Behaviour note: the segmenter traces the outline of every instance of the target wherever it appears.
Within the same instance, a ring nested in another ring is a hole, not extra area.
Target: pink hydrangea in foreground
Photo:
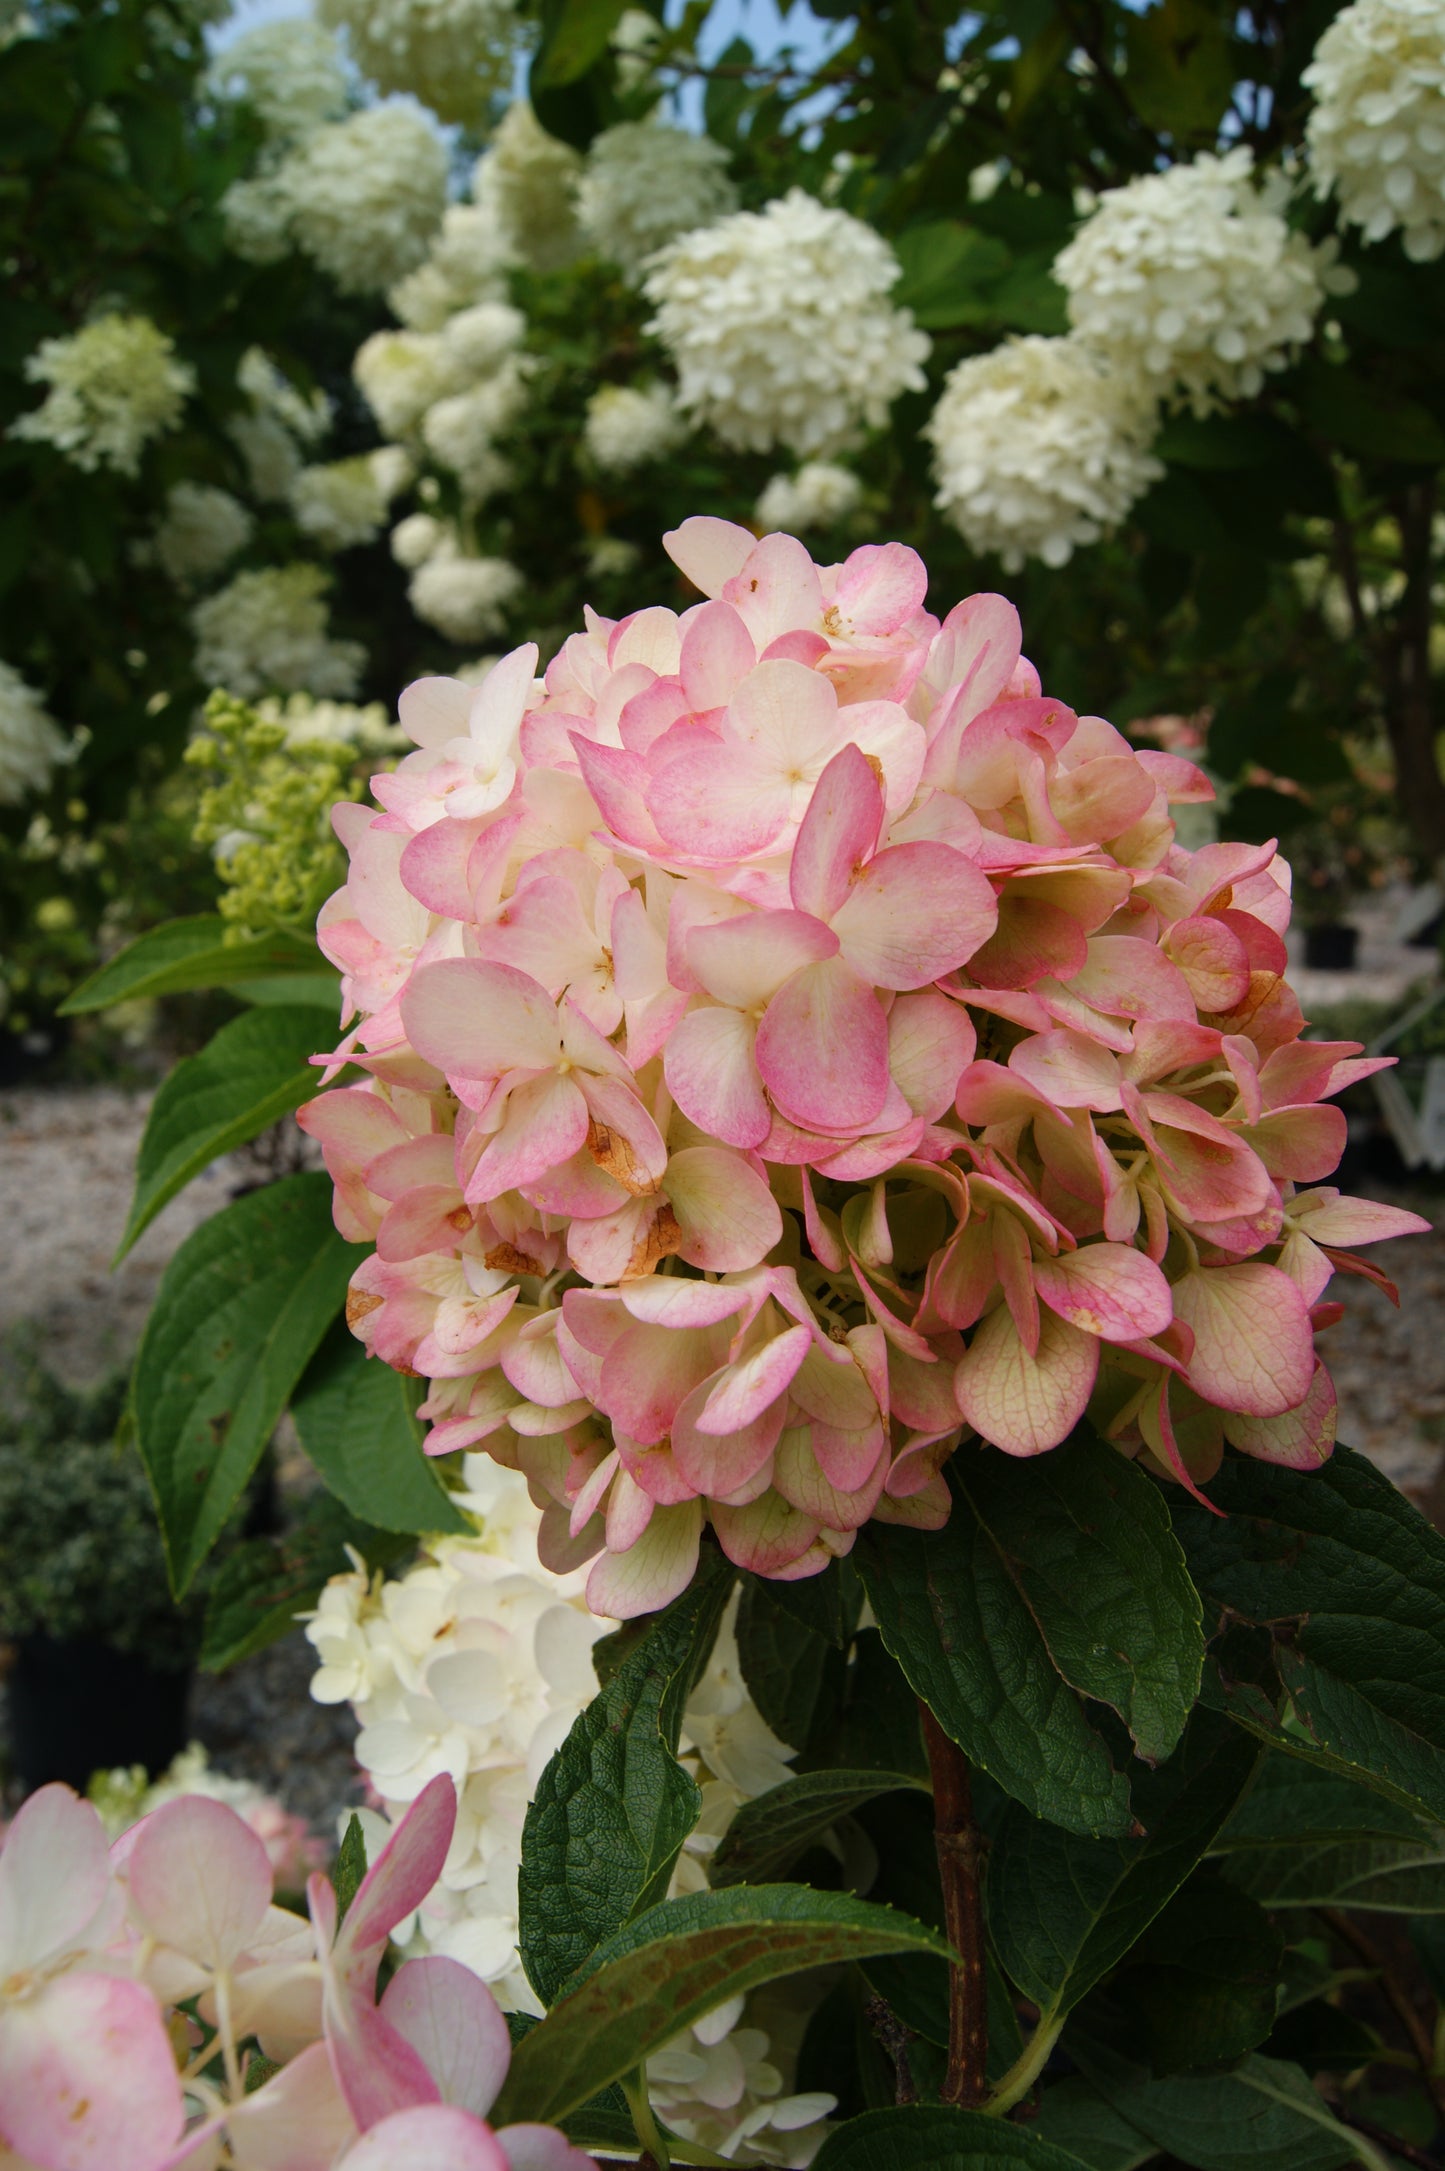
[[[20,1809],[0,1849],[0,2156],[9,2171],[418,2171],[595,2171],[556,2129],[524,2124],[493,2130],[485,2120],[511,2062],[508,2025],[486,1987],[460,1963],[436,1956],[403,1963],[377,2002],[377,1973],[392,1930],[427,1897],[441,1872],[456,1821],[456,1790],[445,1775],[425,1787],[365,1877],[340,1925],[333,1886],[318,1874],[309,1882],[310,1923],[272,1904],[272,1871],[263,1842],[230,1806],[184,1795],[155,1810],[108,1849],[98,1812],[60,1784],[44,1787]],[[248,2067],[257,2050],[280,2069],[248,2093]],[[195,1998],[203,2027],[181,2005]]]
[[[1310,1043],[1285,974],[1290,871],[1271,846],[1178,846],[1169,807],[1213,797],[1199,769],[1044,696],[1007,601],[984,593],[933,619],[921,560],[894,543],[818,568],[797,540],[695,518],[667,540],[703,602],[586,623],[537,681],[534,646],[504,657],[481,688],[435,677],[408,688],[399,713],[419,749],[373,785],[382,810],[336,808],[352,874],[321,914],[320,945],[343,973],[348,1058],[370,1074],[301,1111],[335,1178],[337,1227],[376,1249],[353,1277],[349,1318],[376,1357],[427,1380],[432,1453],[484,1444],[545,1503],[543,1557],[560,1568],[596,1557],[587,1594],[597,1611],[626,1617],[661,1605],[689,1582],[706,1521],[731,1560],[773,1578],[816,1574],[873,1518],[938,1528],[950,1505],[940,1466],[965,1442],[1028,1457],[1058,1446],[1085,1414],[1122,1450],[1195,1491],[1226,1449],[1307,1469],[1331,1452],[1336,1397],[1313,1345],[1336,1269],[1382,1278],[1345,1248],[1425,1227],[1417,1217],[1317,1187],[1339,1160],[1346,1124],[1328,1098],[1380,1066],[1353,1043]]]

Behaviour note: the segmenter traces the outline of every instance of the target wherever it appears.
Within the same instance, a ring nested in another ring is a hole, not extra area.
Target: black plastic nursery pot
[[[1355,926],[1344,923],[1321,923],[1306,926],[1304,936],[1305,964],[1307,968],[1317,970],[1355,970],[1357,963],[1359,932]]]
[[[93,1771],[142,1764],[153,1778],[187,1745],[191,1669],[157,1670],[142,1657],[89,1639],[61,1640],[38,1634],[20,1639],[8,1684],[11,1744],[15,1766],[26,1794],[54,1780],[83,1791]]]

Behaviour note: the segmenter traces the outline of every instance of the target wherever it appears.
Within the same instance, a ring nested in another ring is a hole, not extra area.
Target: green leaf
[[[1049,2022],[1068,2012],[1124,1956],[1193,1871],[1246,1786],[1258,1758],[1252,1746],[1216,1714],[1199,1711],[1174,1759],[1154,1773],[1135,1779],[1135,1806],[1148,1828],[1144,1838],[1122,1840],[1085,1839],[1010,1807],[991,1849],[985,1890],[993,1946],[1006,1973]]]
[[[955,220],[938,220],[910,227],[893,237],[893,245],[903,269],[893,293],[894,302],[911,310],[917,323],[927,329],[944,329],[977,319],[980,288],[1001,278],[1011,267],[1010,251],[996,238]]]
[[[172,921],[143,935],[85,981],[61,1004],[61,1015],[77,1015],[96,1011],[120,1002],[205,988],[232,986],[263,975],[317,974],[317,952],[312,940],[282,932],[242,942],[225,942],[226,923],[215,915]]]
[[[332,971],[296,972],[241,979],[232,985],[231,991],[239,1000],[254,1006],[299,1006],[325,1010],[327,1014],[327,1037],[319,1045],[323,1048],[333,1045],[337,1037],[340,1006],[340,977]]]
[[[354,1812],[350,1817],[330,1874],[337,1901],[338,1923],[344,1920],[367,1873],[366,1846],[359,1817]]]
[[[1268,415],[1247,414],[1177,415],[1167,418],[1154,438],[1151,450],[1160,458],[1172,464],[1205,471],[1235,472],[1310,454],[1297,435]]]
[[[796,1582],[766,1581],[756,1583],[772,1604],[809,1631],[820,1636],[840,1650],[846,1648],[855,1633],[863,1601],[863,1590],[850,1560],[833,1561],[822,1573]]]
[[[305,1172],[239,1199],[191,1233],[166,1268],[136,1359],[131,1393],[139,1445],[155,1492],[173,1588],[182,1596],[219,1533],[325,1331],[341,1306],[359,1253],[336,1234],[331,1215],[332,1181],[323,1173]]]
[[[768,1586],[751,1576],[744,1581],[737,1621],[739,1657],[744,1679],[763,1718],[780,1740],[799,1753],[806,1747],[830,1675],[842,1673],[842,1661],[829,1642],[773,1603]]]
[[[116,1266],[166,1203],[216,1159],[252,1138],[295,1109],[316,1092],[320,1076],[307,1059],[335,1038],[335,1014],[307,1008],[250,1011],[224,1025],[204,1050],[179,1062],[162,1084],[153,1100],[138,1155],[136,1185],[125,1230],[111,1265]]]
[[[561,6],[549,11],[543,42],[533,66],[533,81],[542,88],[569,85],[584,75],[604,53],[628,0],[562,0]]]
[[[916,2104],[905,2108],[868,2111],[831,2132],[813,2161],[814,2171],[925,2171],[1037,2171],[1079,2171],[1081,2159],[1040,2136],[1036,2127],[1018,2127],[982,2114]]]
[[[410,1539],[378,1530],[350,1515],[329,1492],[318,1490],[280,1538],[256,1538],[228,1549],[209,1580],[200,1664],[205,1670],[218,1672],[296,1631],[297,1615],[312,1608],[329,1578],[350,1568],[349,1546],[373,1567],[388,1566],[412,1550]]]
[[[1331,2115],[1305,2074],[1296,2066],[1254,2054],[1229,2073],[1155,2079],[1143,2068],[1086,2038],[1070,2038],[1070,2047],[1085,2073],[1113,2108],[1160,2147],[1197,2171],[1329,2171],[1357,2157],[1357,2138]]]
[[[1039,2138],[1071,2153],[1092,2171],[1134,2171],[1158,2153],[1157,2146],[1119,2114],[1090,2083],[1074,2075],[1045,2090],[1029,2130]]]
[[[870,1527],[855,1554],[885,1642],[918,1693],[965,1752],[1032,1812],[1076,1832],[1123,1834],[1132,1829],[1126,1788],[1085,1708],[1085,1699],[1111,1704],[1126,1721],[1142,1754],[1165,1757],[1177,1741],[1197,1692],[1203,1649],[1199,1608],[1158,1487],[1093,1436],[1080,1435],[1046,1459],[1026,1467],[988,1449],[955,1458],[949,1469],[955,1504],[944,1531],[924,1533],[885,1524]]]
[[[1162,5],[1127,16],[1125,92],[1134,109],[1150,127],[1177,137],[1207,136],[1211,142],[1233,94],[1236,71],[1223,15],[1206,0],[1162,0]]]
[[[1210,1490],[1223,1520],[1180,1496],[1170,1506],[1196,1583],[1210,1606],[1244,1621],[1296,1625],[1276,1654],[1279,1676],[1292,1704],[1292,1723],[1286,1728],[1258,1689],[1243,1683],[1226,1692],[1226,1707],[1237,1720],[1283,1751],[1363,1782],[1415,1812],[1445,1822],[1445,1540],[1370,1462],[1342,1446],[1323,1469],[1307,1475],[1240,1458],[1228,1459]]]
[[[922,1782],[903,1774],[829,1769],[797,1776],[744,1804],[732,1821],[712,1861],[709,1880],[714,1889],[737,1884],[762,1882],[777,1874],[832,1825],[878,1795],[918,1788]]]
[[[1349,453],[1384,462],[1436,466],[1445,461],[1445,431],[1427,407],[1391,389],[1375,385],[1344,366],[1313,357],[1302,364],[1292,384],[1306,422]]]
[[[583,1974],[516,2048],[507,2081],[489,2116],[498,2127],[517,2121],[556,2122],[636,2067],[667,2041],[729,1999],[786,1974],[889,1952],[949,1953],[943,1938],[903,1916],[843,1894],[779,1884],[694,1894],[649,1908],[594,1952]]]
[[[292,1396],[292,1412],[303,1447],[331,1491],[356,1515],[385,1530],[410,1533],[460,1532],[470,1529],[422,1448],[422,1430],[414,1414],[418,1396],[413,1383],[379,1360],[370,1358],[342,1319],[336,1319]]]
[[[1219,1834],[1215,1849],[1231,1881],[1266,1906],[1354,1906],[1389,1912],[1430,1913],[1445,1911],[1445,1833],[1369,1788],[1287,1756],[1269,1754],[1250,1793]]]
[[[519,1875],[520,1949],[528,1979],[548,2006],[603,1940],[664,1892],[683,1842],[696,1823],[702,1805],[699,1789],[675,1758],[683,1707],[710,1650],[734,1579],[720,1555],[709,1547],[692,1586],[649,1624],[646,1633],[579,1717],[544,1771],[526,1818]]]
[[[1263,2044],[1274,2027],[1279,2002],[1283,1941],[1260,1905],[1207,1868],[1184,1885],[1138,1940],[1111,1986],[1110,1996],[1132,2022],[1133,2037],[1159,2075],[1228,2064]]]

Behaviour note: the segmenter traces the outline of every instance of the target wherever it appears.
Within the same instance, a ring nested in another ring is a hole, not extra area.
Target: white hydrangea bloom
[[[756,501],[755,516],[761,528],[798,535],[811,529],[833,527],[855,509],[862,497],[862,484],[854,473],[831,462],[808,462],[791,475],[781,473],[772,477]]]
[[[431,514],[418,511],[404,517],[391,531],[390,548],[395,562],[407,570],[415,570],[437,551],[447,539],[449,532],[445,523]]]
[[[281,241],[301,247],[345,293],[379,293],[420,264],[445,210],[447,166],[445,149],[433,126],[418,111],[400,106],[375,106],[315,131],[271,172],[252,181],[234,184],[223,203],[233,244],[242,254],[279,253]]]
[[[925,432],[935,447],[936,500],[976,553],[998,553],[1011,572],[1032,555],[1055,567],[1066,563],[1075,547],[1095,541],[1117,522],[1163,470],[1147,453],[1155,417],[1132,375],[1109,372],[1073,339],[1030,335],[961,362],[951,371]]]
[[[659,336],[673,358],[680,379],[679,404],[731,445],[760,451],[781,443],[806,456],[845,443],[861,423],[882,427],[892,400],[905,389],[921,389],[930,340],[886,297],[899,275],[899,263],[882,237],[862,222],[795,189],[757,213],[740,212],[671,244],[656,261],[643,289],[657,311],[647,329]]]
[[[441,331],[443,355],[458,374],[469,378],[493,371],[520,345],[526,329],[526,320],[520,311],[505,302],[490,299],[458,311],[447,320]]]
[[[594,579],[620,578],[631,574],[641,561],[641,552],[636,544],[622,537],[600,535],[589,540],[586,551],[588,573]]]
[[[784,2077],[772,2055],[773,2046],[767,2030],[744,2021],[748,2001],[735,1997],[666,2045],[647,2061],[648,2097],[667,2125],[682,2138],[738,2163],[801,2167],[810,2165],[827,2135],[826,2121],[836,2106],[836,2097],[822,2093],[783,2095]]]
[[[665,456],[688,434],[667,387],[656,383],[646,388],[604,385],[589,400],[584,426],[584,444],[599,468],[608,473],[624,473]]]
[[[273,696],[255,703],[257,714],[265,721],[282,725],[288,747],[320,743],[339,744],[354,747],[359,753],[378,756],[406,750],[411,743],[404,729],[391,719],[381,702],[358,705],[313,697],[305,693],[292,693],[283,701]]]
[[[165,514],[154,534],[154,556],[170,579],[181,587],[210,577],[246,546],[254,530],[254,515],[230,493],[219,487],[182,481],[167,492]]]
[[[1301,80],[1316,100],[1307,123],[1307,150],[1318,194],[1336,193],[1342,219],[1361,228],[1366,241],[1376,241],[1401,228],[1405,253],[1415,261],[1430,261],[1445,251],[1445,14],[1436,0],[1353,0],[1327,27]]]
[[[0,660],[0,805],[14,805],[47,786],[55,769],[71,757],[73,750],[60,728],[47,711],[41,695],[11,666]]]
[[[1067,292],[1071,326],[1116,371],[1137,371],[1158,395],[1184,394],[1199,413],[1221,400],[1254,396],[1268,371],[1281,369],[1310,335],[1324,296],[1332,248],[1315,248],[1281,216],[1286,187],[1278,176],[1257,187],[1249,148],[1240,146],[1219,157],[1210,153],[1107,192],[1054,264],[1054,275]]]
[[[496,440],[509,429],[525,405],[527,373],[520,365],[521,358],[513,358],[512,364],[462,393],[453,395],[431,407],[422,421],[422,438],[435,460],[456,474],[470,503],[478,503],[506,486],[511,472],[496,448]]]
[[[514,257],[495,219],[474,204],[449,204],[425,262],[390,290],[387,299],[395,315],[406,326],[421,332],[438,332],[455,313],[484,301],[505,301],[506,275]]]
[[[408,598],[415,614],[455,643],[465,643],[488,638],[504,629],[507,608],[514,602],[524,583],[519,569],[499,557],[468,557],[450,536],[416,569],[408,586]]]
[[[137,474],[145,445],[176,426],[197,379],[191,366],[176,359],[173,341],[146,316],[114,314],[100,318],[71,335],[45,339],[25,363],[26,379],[50,386],[42,406],[19,417],[9,431],[14,438],[51,444],[73,464],[87,473],[103,466],[130,477]]]
[[[236,38],[212,66],[211,82],[222,94],[241,98],[254,108],[270,138],[283,143],[295,142],[346,112],[347,86],[344,61],[334,35],[310,17],[301,16],[259,25]]]
[[[473,195],[478,206],[515,255],[539,272],[558,269],[572,261],[583,243],[575,206],[575,187],[583,165],[577,150],[549,135],[536,120],[529,103],[518,98],[508,108],[474,174]]]
[[[330,579],[321,567],[298,562],[288,566],[243,572],[192,611],[192,623],[197,639],[195,671],[204,684],[221,687],[244,699],[274,691],[302,691],[345,700],[355,693],[367,657],[361,644],[329,638],[326,594]]]
[[[455,388],[455,374],[439,333],[385,329],[368,337],[353,359],[353,375],[381,430],[390,438],[403,438],[415,428],[426,411]]]
[[[466,124],[483,119],[493,96],[511,81],[523,21],[511,0],[318,0],[323,21],[346,32],[356,64],[384,93],[411,93],[447,123]]]
[[[727,173],[728,156],[723,147],[701,134],[653,121],[623,123],[600,134],[590,148],[576,194],[579,222],[594,247],[634,279],[654,251],[679,235],[709,225],[737,208],[737,192]]]
[[[252,493],[262,504],[287,502],[296,477],[302,467],[302,455],[293,437],[274,415],[253,413],[236,414],[227,420],[226,429],[244,460]]]
[[[260,347],[251,347],[244,354],[236,375],[238,386],[248,397],[257,411],[275,416],[298,441],[307,446],[317,443],[329,430],[333,417],[332,403],[319,388],[307,393],[300,390]]]
[[[298,526],[324,548],[337,551],[372,541],[385,522],[391,500],[409,478],[410,464],[401,448],[385,447],[378,451],[327,464],[302,468],[291,489],[291,506]],[[402,463],[399,469],[391,455],[399,453]]]

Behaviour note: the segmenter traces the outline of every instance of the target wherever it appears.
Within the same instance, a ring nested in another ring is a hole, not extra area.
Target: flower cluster
[[[1026,556],[1037,555],[1052,567],[1065,564],[1077,546],[1094,542],[1117,523],[1163,469],[1147,450],[1155,420],[1151,404],[1140,399],[1134,381],[1099,365],[1076,340],[1031,335],[955,364],[925,431],[935,447],[936,500],[977,553],[999,552],[1007,569],[1017,571]]]
[[[290,490],[291,505],[298,527],[324,549],[339,550],[371,542],[383,527],[392,500],[410,481],[410,461],[398,446],[384,446],[374,451],[332,463],[307,466],[299,471]]]
[[[232,494],[216,486],[183,481],[168,490],[163,516],[151,542],[155,560],[168,577],[181,588],[203,581],[220,571],[250,541],[255,525],[251,512]]]
[[[230,418],[226,427],[245,464],[252,493],[262,502],[287,502],[302,466],[302,450],[315,444],[327,433],[332,421],[331,403],[319,389],[308,395],[301,392],[261,348],[248,348],[237,371],[237,387],[246,397],[247,407]]]
[[[240,572],[226,587],[196,605],[191,618],[197,641],[194,671],[205,685],[224,688],[244,698],[276,691],[298,691],[345,700],[354,695],[366,663],[365,649],[357,642],[332,639],[328,631],[328,573],[315,565],[300,563]]]
[[[512,0],[320,0],[321,19],[346,34],[355,62],[383,93],[411,93],[447,123],[474,124],[483,119],[496,92],[506,87],[513,72],[522,20]]]
[[[543,130],[526,100],[517,99],[508,108],[476,170],[473,186],[475,201],[516,255],[535,271],[544,272],[564,267],[576,257],[584,241],[576,212],[575,191],[583,166],[578,152]]]
[[[317,1872],[308,1881],[309,1921],[273,1904],[273,1868],[264,1838],[223,1800],[185,1793],[155,1808],[110,1847],[97,1809],[60,1785],[45,1786],[20,1808],[0,1851],[0,2146],[25,2171],[69,2171],[100,2162],[135,2171],[172,2171],[179,2165],[326,2164],[345,2171],[410,2171],[425,2161],[456,2171],[593,2171],[556,2129],[525,2126],[495,2132],[485,2119],[511,2063],[508,2024],[485,1986],[459,1964],[434,1956],[404,1963],[377,2001],[378,1975],[391,1933],[428,1895],[448,1851],[457,1814],[452,1784],[440,1777],[420,1797],[361,1883],[342,1921],[333,1885]]]
[[[444,1772],[458,1788],[459,1818],[447,1862],[403,1949],[410,1955],[440,1953],[479,1974],[508,2011],[541,2011],[518,1954],[518,1875],[524,1817],[542,1771],[597,1688],[591,1652],[607,1625],[586,1610],[581,1572],[544,1567],[536,1552],[540,1516],[520,1475],[472,1454],[453,1500],[479,1520],[477,1537],[435,1539],[407,1573],[390,1581],[357,1572],[332,1578],[306,1631],[319,1660],[311,1692],[322,1703],[352,1702],[361,1726],[355,1750],[382,1813],[361,1813],[370,1849],[375,1852],[424,1786]],[[749,2162],[754,2135],[763,2160],[806,2163],[820,2144],[831,2097],[788,2096],[765,2032],[740,2022],[744,2003],[737,1999],[649,2062],[649,2089],[673,2130]],[[735,1600],[683,1716],[681,1756],[701,1787],[704,1811],[673,1876],[674,1893],[705,1888],[705,1862],[741,1804],[786,1781],[793,1752],[767,1729],[743,1682],[734,1626]]]
[[[586,1589],[593,1609],[623,1618],[660,1605],[690,1580],[705,1520],[732,1561],[769,1577],[817,1573],[874,1517],[937,1528],[950,1511],[942,1465],[967,1436],[1026,1457],[1062,1443],[1086,1411],[1121,1447],[1191,1487],[1208,1478],[1226,1448],[1308,1467],[1330,1452],[1335,1399],[1311,1332],[1343,1246],[1424,1224],[1314,1187],[1339,1158],[1345,1119],[1327,1097],[1376,1068],[1350,1043],[1311,1043],[1284,975],[1289,873],[1271,847],[1177,845],[1168,806],[1213,796],[1198,770],[1043,695],[1005,600],[969,597],[940,623],[925,610],[926,570],[902,545],[868,546],[824,569],[795,540],[694,519],[667,546],[706,602],[588,622],[536,681],[534,647],[504,657],[479,687],[424,679],[402,696],[402,721],[418,748],[374,788],[384,811],[337,810],[353,873],[318,925],[357,1023],[340,1050],[371,1073],[301,1112],[333,1172],[338,1227],[377,1248],[354,1274],[348,1313],[371,1353],[428,1379],[432,1453],[485,1444],[544,1500],[543,1558],[595,1558]]]
[[[597,251],[635,279],[652,253],[676,237],[709,226],[736,209],[737,193],[727,174],[728,155],[723,147],[702,134],[652,121],[623,123],[602,133],[592,144],[577,190],[577,213],[583,230]]]
[[[763,530],[778,530],[796,534],[813,529],[834,527],[856,509],[862,497],[862,484],[852,471],[828,462],[806,462],[793,474],[779,474],[771,478],[758,498],[754,514]]]
[[[506,270],[511,260],[508,247],[490,216],[476,203],[449,204],[424,262],[389,292],[388,302],[401,323],[421,332],[440,330],[450,316],[481,301],[505,299]]]
[[[881,427],[891,403],[903,390],[921,390],[929,340],[887,297],[901,270],[886,240],[862,222],[795,189],[757,213],[742,211],[676,241],[657,257],[643,290],[657,310],[648,328],[662,340],[679,373],[679,405],[733,446],[760,451],[782,444],[804,457],[845,443],[863,422]]]
[[[212,83],[224,95],[240,98],[254,110],[271,140],[286,144],[296,142],[345,113],[347,104],[346,72],[341,51],[331,33],[308,16],[260,24],[231,41],[212,69]]]
[[[446,152],[434,128],[418,111],[398,106],[375,106],[314,130],[280,159],[231,186],[223,200],[229,236],[238,253],[254,261],[273,261],[294,245],[310,256],[344,293],[370,294],[389,287],[419,265],[443,216],[446,194]]]
[[[45,708],[42,696],[11,666],[0,659],[0,805],[14,805],[47,786],[55,769],[68,758],[69,746],[63,732]]]
[[[416,615],[457,644],[487,639],[502,630],[508,610],[522,591],[523,579],[517,568],[501,557],[468,555],[450,530],[444,530],[441,539],[418,565],[408,585],[408,598]]]
[[[27,380],[50,387],[41,406],[21,415],[9,428],[16,439],[50,443],[71,463],[88,474],[105,466],[122,475],[136,476],[145,445],[176,427],[196,380],[192,366],[176,359],[173,341],[148,318],[138,314],[100,316],[73,335],[45,339],[24,364]]]
[[[1053,265],[1054,275],[1066,291],[1071,325],[1112,375],[1139,375],[1145,393],[1164,398],[1181,392],[1200,413],[1220,400],[1256,395],[1266,372],[1282,369],[1310,336],[1330,278],[1331,246],[1313,247],[1281,215],[1288,186],[1278,177],[1256,184],[1251,150],[1241,145],[1219,157],[1207,153],[1107,192]]]
[[[686,427],[678,417],[671,393],[665,385],[656,384],[645,386],[603,385],[589,400],[584,426],[584,445],[599,469],[606,473],[625,473],[665,457],[680,442]]]
[[[1445,249],[1445,19],[1433,0],[1353,0],[1328,25],[1301,80],[1316,100],[1307,123],[1308,154],[1318,193],[1337,195],[1342,219],[1361,228],[1366,241],[1379,241],[1399,228],[1406,255],[1416,261],[1432,261]]]

